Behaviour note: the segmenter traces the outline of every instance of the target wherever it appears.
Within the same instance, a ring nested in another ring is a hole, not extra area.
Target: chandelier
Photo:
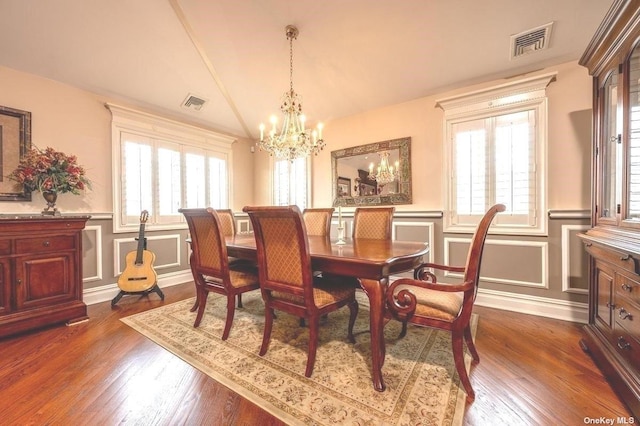
[[[301,97],[293,90],[293,40],[297,38],[299,31],[295,26],[289,25],[285,28],[290,47],[290,89],[283,95],[280,108],[284,116],[282,127],[278,131],[277,118],[274,114],[270,119],[271,128],[265,136],[265,125],[260,123],[260,139],[257,145],[260,149],[268,152],[277,158],[292,161],[297,158],[308,156],[312,153],[316,155],[324,148],[325,144],[322,138],[322,123],[317,124],[317,129],[309,133],[309,129],[305,128],[306,119],[302,112]]]
[[[377,171],[374,175],[374,164],[370,162],[369,169],[369,179],[374,180],[380,185],[384,185],[392,182],[399,178],[399,161],[395,161],[395,166],[390,165],[389,158],[390,154],[388,151],[384,151],[379,154],[381,159],[380,158],[380,163],[377,168]]]

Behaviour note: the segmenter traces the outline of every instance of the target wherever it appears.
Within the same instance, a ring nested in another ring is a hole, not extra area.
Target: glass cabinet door
[[[640,221],[640,45],[634,49],[629,61],[629,115],[628,120],[629,138],[627,164],[628,181],[627,188],[627,204],[626,219]]]
[[[598,208],[599,218],[616,218],[620,207],[622,192],[622,140],[620,120],[618,109],[618,73],[615,69],[606,79],[602,88],[603,92],[602,101],[602,115],[601,142],[598,153],[601,157],[602,173],[600,199]]]

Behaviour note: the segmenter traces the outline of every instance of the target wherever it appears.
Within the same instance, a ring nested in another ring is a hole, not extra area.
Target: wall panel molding
[[[94,261],[96,266],[95,275],[89,276],[83,276],[83,283],[102,280],[103,276],[103,271],[102,267],[103,263],[102,236],[102,226],[96,225],[86,225],[83,232],[87,233],[87,237],[94,242],[95,252],[94,250],[95,257]],[[83,258],[87,253],[86,247],[83,247]],[[93,233],[94,237],[92,238],[88,236],[89,233]],[[83,274],[87,271],[83,268]]]
[[[571,235],[572,231],[587,231],[591,227],[588,225],[561,225],[561,244],[562,260],[561,264],[562,276],[562,292],[581,294],[588,295],[588,289],[576,288],[572,288],[570,283],[571,269],[571,263],[570,265],[572,241]],[[579,245],[580,250],[583,250],[582,245],[579,241],[574,238],[577,242],[573,246]]]
[[[540,256],[539,274],[541,278],[540,282],[532,281],[511,279],[482,275],[479,280],[508,285],[548,289],[549,287],[548,258],[548,242],[505,240],[487,239],[485,242],[485,253],[488,246],[501,246],[526,247],[539,250]],[[444,237],[444,258],[445,264],[451,264],[450,251],[450,245],[453,243],[466,243],[468,248],[472,238],[458,238]],[[461,279],[464,275],[457,273],[445,272],[445,276]],[[482,261],[486,263],[489,258],[485,255]],[[504,275],[508,275],[506,270]]]
[[[83,301],[88,305],[110,301],[120,292],[116,282],[109,284],[83,290]],[[164,288],[188,282],[193,281],[193,277],[190,268],[190,270],[167,273],[158,275],[158,286]],[[157,297],[156,293],[150,293],[149,298]]]
[[[403,227],[407,227],[426,228],[428,237],[426,242],[424,243],[428,243],[429,248],[428,257],[428,262],[433,263],[434,259],[435,246],[434,243],[434,230],[435,226],[434,222],[414,222],[398,221],[394,221],[392,225],[392,240],[396,240],[396,236],[399,228]]]
[[[146,237],[148,241],[159,241],[166,240],[175,244],[175,257],[172,261],[161,264],[157,263],[154,264],[154,269],[157,270],[180,266],[181,251],[180,244],[180,234],[170,234],[166,235],[150,236]],[[124,243],[137,242],[133,236],[129,238],[122,238],[114,239],[114,272],[115,276],[119,276],[126,265],[121,264],[121,260],[127,255],[121,249]]]

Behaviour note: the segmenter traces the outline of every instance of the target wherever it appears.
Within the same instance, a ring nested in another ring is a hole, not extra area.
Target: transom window
[[[120,214],[115,214],[114,231],[129,231],[139,225],[140,212],[146,209],[149,213],[148,226],[155,229],[167,229],[185,226],[184,218],[177,209],[200,207],[229,208],[230,191],[231,138],[183,124],[109,105],[113,115],[113,130],[114,210]]]
[[[554,73],[440,101],[438,105],[445,111],[445,146],[447,175],[444,225],[447,232],[472,232],[484,214],[493,204],[502,203],[508,209],[494,220],[493,232],[524,234],[546,234],[546,221],[543,213],[546,209],[545,165],[547,104],[546,87],[555,77]]]

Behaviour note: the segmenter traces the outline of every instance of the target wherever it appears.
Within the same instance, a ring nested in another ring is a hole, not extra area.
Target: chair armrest
[[[408,320],[415,312],[417,304],[417,298],[408,288],[403,288],[396,293],[397,286],[411,286],[438,291],[449,292],[464,292],[472,289],[476,286],[473,281],[466,281],[460,284],[437,283],[407,278],[402,278],[391,283],[386,291],[386,296],[387,306],[393,315],[395,317],[402,321]]]
[[[425,275],[429,277],[429,280],[435,283],[437,280],[435,275],[426,269],[434,269],[452,272],[458,272],[463,273],[467,269],[464,267],[451,266],[432,263],[424,263],[414,269],[414,279],[419,280],[425,280]]]

